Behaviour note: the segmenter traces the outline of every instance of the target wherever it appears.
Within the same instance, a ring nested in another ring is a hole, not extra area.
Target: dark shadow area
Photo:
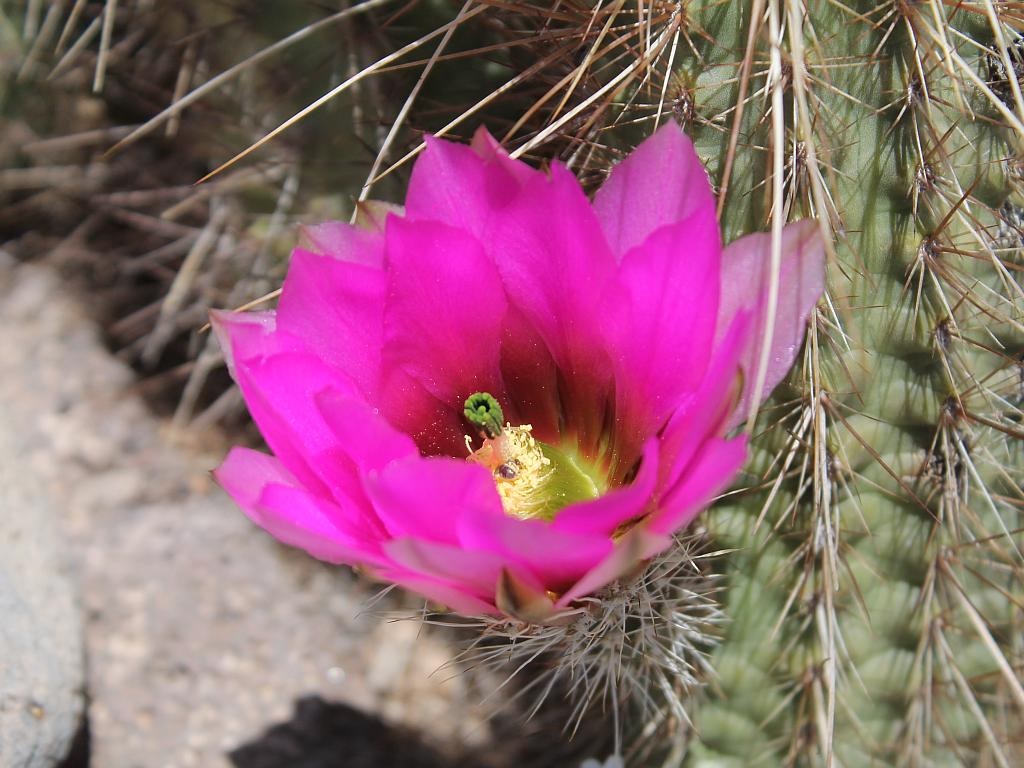
[[[88,717],[83,713],[82,721],[75,736],[68,754],[56,768],[90,768],[90,733]]]
[[[373,716],[343,704],[327,702],[316,695],[296,701],[292,719],[272,727],[260,736],[230,752],[228,756],[235,768],[575,768],[586,758],[607,753],[610,733],[607,728],[589,727],[570,742],[561,732],[561,727],[543,717],[524,722],[516,717],[501,717],[492,722],[490,745],[450,754],[442,753],[420,734],[405,728],[394,727]]]
[[[578,768],[585,759],[603,757],[611,751],[613,742],[613,730],[600,712],[594,712],[571,737],[565,730],[568,713],[564,707],[545,706],[531,718],[525,720],[522,711],[500,714],[491,720],[490,744],[466,753],[454,768]]]
[[[454,768],[453,764],[446,760],[415,733],[388,725],[376,718],[346,705],[326,702],[316,695],[297,700],[292,719],[269,729],[262,736],[228,753],[235,768]]]

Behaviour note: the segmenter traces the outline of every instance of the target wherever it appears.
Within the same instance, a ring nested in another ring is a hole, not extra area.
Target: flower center
[[[486,467],[492,474],[506,513],[518,518],[552,520],[560,509],[572,503],[600,497],[604,483],[570,452],[534,439],[530,424],[514,426],[504,421],[503,413],[496,399],[488,393],[475,393],[466,400],[464,411],[465,419],[475,428],[483,444],[474,450],[472,436],[466,435],[466,445],[469,452],[468,461]]]

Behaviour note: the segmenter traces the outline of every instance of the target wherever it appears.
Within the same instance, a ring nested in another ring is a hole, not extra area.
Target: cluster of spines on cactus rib
[[[1020,284],[1020,191],[1015,154],[1024,135],[1006,114],[1024,113],[1015,84],[1022,46],[1012,24],[1000,23],[1003,45],[984,17],[926,1],[853,10],[838,24],[839,9],[769,3],[751,60],[751,75],[723,213],[727,231],[750,228],[751,209],[768,221],[777,204],[792,217],[811,214],[826,221],[836,236],[827,297],[819,307],[801,368],[763,415],[745,491],[712,512],[708,523],[718,542],[739,549],[725,564],[727,634],[712,659],[717,681],[696,709],[691,761],[727,758],[768,761],[835,760],[844,764],[958,764],[965,759],[1012,765],[1024,713],[1019,636],[1024,590],[1021,526],[1021,352],[1024,309]],[[731,20],[740,31],[692,77],[697,146],[707,158],[726,157],[741,69],[749,16]],[[772,12],[786,21],[775,29],[789,64],[771,78]],[[771,148],[785,141],[784,184],[773,185]],[[773,130],[772,87],[784,88],[783,134]],[[726,23],[707,32],[730,35]]]

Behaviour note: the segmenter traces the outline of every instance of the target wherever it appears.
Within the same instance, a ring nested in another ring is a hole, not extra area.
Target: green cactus
[[[1004,75],[1019,65],[1018,18],[997,3],[963,7],[931,2],[836,6],[768,3],[751,61],[750,98],[741,123],[723,221],[727,235],[738,234],[781,207],[786,216],[815,215],[836,235],[827,288],[800,367],[761,419],[746,491],[711,512],[707,520],[713,542],[737,551],[724,561],[726,632],[711,661],[717,675],[695,710],[689,765],[1016,765],[1024,753],[1021,624],[1024,593],[1021,523],[1024,458],[1021,425],[1024,294],[1021,289],[1015,160],[1024,132],[1019,85]],[[683,66],[700,110],[725,116],[737,100],[736,63],[727,52],[744,50],[751,16],[737,8],[735,15],[721,12],[703,66]],[[694,133],[718,180],[731,133],[701,127]],[[784,113],[773,125],[773,97]],[[772,40],[778,41],[778,63],[771,63]]]

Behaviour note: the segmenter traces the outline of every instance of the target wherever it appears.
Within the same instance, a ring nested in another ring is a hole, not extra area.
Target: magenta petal
[[[498,272],[476,239],[466,233],[435,222],[413,222],[391,218],[387,228],[388,270],[388,299],[385,314],[384,364],[387,369],[401,368],[438,400],[441,408],[453,408],[460,412],[467,397],[477,391],[487,391],[500,398],[504,395],[500,372],[501,330],[506,307],[505,293]]]
[[[302,353],[285,353],[239,367],[238,384],[252,416],[272,451],[293,474],[309,489],[323,495],[346,492],[351,483],[346,467],[337,461],[339,445],[333,430],[326,423],[316,403],[316,398],[320,393],[333,392],[346,397],[358,397],[354,389],[316,357]]]
[[[383,338],[383,309],[387,286],[387,274],[382,270],[297,249],[293,253],[278,309],[278,324],[294,335],[301,337],[310,350],[330,365],[352,377],[367,397],[373,397],[378,392]]]
[[[484,235],[493,216],[511,202],[518,194],[525,178],[542,175],[523,163],[509,159],[502,151],[493,147],[483,138],[475,139],[472,147],[445,141],[428,136],[425,140],[427,147],[414,166],[406,198],[406,215],[408,219],[434,220],[464,229],[478,237]]]
[[[678,484],[664,493],[658,511],[650,517],[647,526],[652,533],[671,534],[689,523],[720,493],[728,487],[746,459],[746,436],[742,435],[730,440],[713,438],[704,443],[698,454],[689,465]]]
[[[348,563],[377,563],[385,561],[380,552],[379,539],[374,529],[364,524],[365,519],[359,505],[351,500],[339,499],[336,503],[313,494],[300,487],[272,483],[263,489],[258,505],[264,514],[259,524],[284,543],[303,548],[318,559],[333,559],[333,555],[323,553],[337,552]]]
[[[517,308],[510,307],[504,322],[501,350],[501,372],[510,403],[516,406],[505,415],[510,420],[533,425],[533,435],[541,441],[554,443],[560,440],[561,403],[559,397],[558,372],[550,351],[534,327]]]
[[[746,383],[740,417],[744,416],[756,402],[762,402],[789,371],[803,342],[808,319],[824,289],[825,248],[817,222],[809,219],[788,224],[783,230],[781,267],[777,310],[765,383],[760,393],[753,393],[760,354],[760,342],[766,334],[765,317],[769,291],[771,264],[771,234],[757,233],[745,236],[727,246],[722,254],[722,291],[717,334],[723,335],[736,312],[742,308],[752,311],[754,325],[743,361]]]
[[[496,223],[485,243],[489,253],[494,257],[511,300],[533,323],[559,359],[570,360],[580,344],[566,332],[568,328],[593,335],[601,311],[594,299],[601,295],[615,273],[616,265],[591,208],[576,179],[562,165],[554,164],[550,177],[535,176]]]
[[[601,588],[632,571],[643,561],[671,546],[673,542],[672,536],[652,533],[641,524],[631,530],[618,540],[610,554],[586,573],[562,595],[556,604],[556,608],[566,608],[575,601],[592,594]]]
[[[614,253],[620,256],[640,244],[658,228],[681,221],[698,211],[707,211],[714,218],[714,200],[707,174],[689,139],[676,124],[668,123],[643,142],[624,160],[614,167],[608,179],[595,195],[594,206],[606,237]]]
[[[417,380],[400,368],[392,368],[383,382],[381,394],[378,401],[381,412],[396,428],[410,435],[424,455],[447,456],[465,455],[465,436],[467,429],[462,413],[462,403],[442,403]]]
[[[248,449],[235,447],[214,474],[217,480],[251,519],[282,542],[305,550],[315,557],[332,562],[352,563],[379,559],[372,544],[343,531],[331,520],[341,518],[343,513],[327,502],[293,485],[294,480],[273,457]]]
[[[384,549],[393,562],[400,567],[421,575],[454,585],[480,599],[493,600],[496,585],[503,566],[501,559],[493,553],[463,549],[457,546],[428,541],[418,538],[403,537],[386,543]]]
[[[392,463],[379,472],[369,474],[364,482],[367,493],[373,502],[375,511],[391,535],[396,538],[409,536],[442,543],[457,543],[457,527],[460,517],[490,517],[504,514],[491,474],[484,467],[452,458],[429,457],[402,460]]]
[[[609,302],[607,333],[615,368],[617,450],[631,460],[642,441],[659,430],[681,399],[697,387],[707,367],[718,314],[720,244],[716,220],[700,211],[683,221],[660,229],[623,257],[617,285]]]
[[[465,616],[492,615],[500,613],[493,603],[473,596],[460,586],[445,582],[402,569],[386,569],[380,568],[375,570],[376,575],[382,579],[392,582],[421,595],[429,600],[444,606]]]
[[[296,479],[281,464],[275,457],[244,447],[234,446],[220,466],[213,471],[214,478],[242,508],[250,508],[256,504],[264,487],[272,483],[296,485]]]
[[[583,534],[557,530],[544,521],[513,518],[503,513],[484,515],[464,514],[459,522],[458,531],[459,542],[466,548],[495,552],[507,560],[515,570],[531,574],[549,589],[559,592],[600,561],[611,551],[612,545],[607,536]]]
[[[282,351],[297,351],[303,348],[302,343],[293,337],[276,334],[277,320],[276,311],[246,312],[237,312],[222,310],[211,310],[210,315],[211,327],[217,338],[231,377],[237,380],[236,359],[246,359]],[[287,345],[289,349],[282,349],[282,345]]]
[[[418,456],[416,444],[409,436],[395,429],[382,417],[374,412],[366,403],[346,397],[337,392],[324,392],[315,396],[316,403],[324,419],[356,469],[360,472],[382,469],[396,460]]]
[[[475,154],[487,164],[495,163],[507,174],[515,179],[520,186],[526,183],[532,178],[542,174],[527,163],[511,158],[502,145],[493,138],[485,126],[480,125],[475,132],[470,145]]]
[[[642,462],[638,474],[630,484],[610,491],[595,500],[571,504],[560,511],[551,524],[554,529],[571,533],[611,535],[622,525],[645,514],[655,502],[655,489],[659,474],[659,441],[652,437],[644,446]]]
[[[366,473],[382,469],[395,461],[418,456],[418,449],[410,437],[394,428],[367,404],[332,391],[326,391],[313,396],[324,420],[336,439],[336,445],[311,458],[334,495],[341,497],[358,500],[364,509],[364,525],[367,530],[372,530],[377,538],[386,538],[388,533],[374,511],[364,488],[363,479]]]
[[[370,267],[381,268],[384,264],[384,252],[383,241],[379,231],[358,228],[346,222],[330,221],[322,224],[302,227],[300,234],[300,247],[314,253],[331,257],[339,261]]]
[[[597,444],[604,419],[610,379],[609,364],[601,333],[601,315],[607,310],[596,299],[603,295],[616,271],[615,259],[608,248],[592,210],[576,179],[562,165],[554,164],[549,178],[540,176],[530,179],[514,202],[496,220],[485,243],[500,272],[510,302],[532,326],[548,348],[562,375],[557,384],[566,419],[578,434],[585,454]]]
[[[313,400],[314,395],[324,391],[334,391],[350,397],[360,397],[357,387],[342,374],[303,349],[303,344],[289,334],[274,330],[268,315],[259,322],[246,321],[246,315],[239,313],[211,313],[212,322],[232,363],[232,371],[252,416],[271,449],[282,463],[301,483],[318,492],[327,493],[326,477],[331,468],[322,466],[312,458],[336,448],[336,440],[320,414]]]
[[[662,460],[662,487],[674,485],[693,457],[708,438],[722,435],[730,426],[740,398],[742,381],[739,360],[748,340],[751,319],[749,312],[741,311],[734,319],[732,325],[716,347],[715,354],[703,380],[691,399],[681,405],[672,415],[661,434]]]

